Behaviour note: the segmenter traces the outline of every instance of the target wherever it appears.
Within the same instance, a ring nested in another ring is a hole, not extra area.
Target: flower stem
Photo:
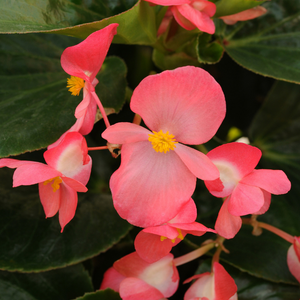
[[[263,228],[279,236],[289,242],[293,244],[294,240],[294,237],[291,235],[279,229],[278,228],[263,222],[259,222],[250,218],[242,218],[243,225],[244,224],[248,224],[253,226],[254,227],[258,227]]]
[[[99,147],[88,147],[88,151],[99,150],[103,150],[108,149],[108,146],[101,146]]]
[[[189,262],[203,255],[209,251],[211,249],[215,247],[215,242],[212,242],[197,249],[187,254],[174,259],[175,266],[178,266]]]
[[[109,121],[106,114],[103,106],[100,100],[95,92],[92,92],[94,99],[95,99],[101,113],[106,126],[107,127],[111,126],[110,125]]]
[[[135,124],[140,125],[142,119],[140,115],[136,114],[135,115],[132,123]]]

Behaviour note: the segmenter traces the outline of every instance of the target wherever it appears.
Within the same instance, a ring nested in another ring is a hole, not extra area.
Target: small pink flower
[[[299,283],[300,283],[300,237],[294,237],[294,242],[290,247],[287,254],[287,261],[288,267],[293,276],[296,278]]]
[[[143,127],[130,123],[118,123],[111,126],[104,131],[102,135],[109,142],[115,144],[122,144],[121,157],[121,166],[111,177],[110,184],[115,208],[122,218],[127,219],[131,224],[141,227],[146,227],[160,225],[174,218],[181,208],[193,194],[196,183],[196,177],[208,180],[216,179],[219,175],[218,170],[208,158],[203,153],[180,143],[195,144],[200,144],[209,140],[215,134],[225,115],[225,102],[223,93],[217,82],[205,71],[199,68],[188,66],[146,77],[133,92],[131,103],[131,110],[140,115],[151,131]]]
[[[139,232],[134,242],[136,251],[142,259],[150,263],[154,262],[165,256],[171,251],[172,247],[176,245],[183,240],[186,234],[192,234],[197,236],[201,236],[207,232],[214,232],[216,230],[210,229],[199,223],[195,222],[197,215],[197,210],[193,199],[190,199],[182,208],[175,218],[162,225],[153,227],[149,227]]]
[[[213,272],[209,274],[209,272],[194,276],[184,282],[185,283],[192,281],[193,279],[197,279],[185,293],[184,300],[195,300],[199,299],[204,300],[237,300],[237,287],[233,279],[227,272],[222,265],[217,262],[213,263]]]
[[[207,155],[220,171],[220,178],[213,181],[204,181],[211,194],[217,197],[227,197],[219,213],[215,228],[219,234],[226,238],[232,238],[238,231],[241,225],[241,221],[239,216],[250,214],[262,214],[269,208],[271,196],[271,193],[276,195],[286,193],[291,189],[291,184],[284,172],[280,170],[258,170],[254,169],[258,163],[261,157],[261,152],[258,148],[242,143],[235,142],[220,146],[210,151]],[[222,191],[220,186],[224,186]]]
[[[197,28],[201,31],[211,34],[215,33],[215,27],[214,23],[210,18],[216,13],[216,5],[208,0],[179,0],[175,1],[165,0],[144,0],[152,3],[164,6],[169,6],[172,13],[178,24],[187,30],[192,30]],[[165,20],[164,22],[164,27],[159,29],[159,34],[163,33],[163,28],[166,29],[167,28]],[[170,20],[170,18],[166,17]]]
[[[86,185],[90,176],[92,162],[90,157],[87,153],[87,145],[85,140],[82,135],[76,132],[68,132],[59,145],[49,150],[45,151],[44,157],[47,164],[37,162],[25,161],[21,161],[14,159],[5,158],[0,160],[0,167],[17,168],[13,176],[13,187],[25,185],[39,184],[39,193],[41,202],[45,212],[46,218],[54,216],[59,210],[59,220],[62,230],[68,222],[74,217],[77,204],[77,192],[87,192]]]
[[[140,258],[136,252],[134,252],[126,256],[115,262],[112,268],[108,269],[104,275],[103,281],[100,287],[100,290],[110,288],[120,293],[120,297],[124,300],[159,300],[173,295],[177,289],[179,281],[179,275],[173,261],[173,255],[169,254],[158,261],[151,264],[144,261]]]
[[[259,6],[231,15],[229,15],[221,17],[219,18],[221,19],[228,25],[232,25],[239,21],[245,21],[253,19],[261,16],[267,13],[267,9],[261,6]]]

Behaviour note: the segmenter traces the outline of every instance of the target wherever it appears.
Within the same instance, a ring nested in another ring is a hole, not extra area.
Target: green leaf
[[[0,271],[0,292],[2,300],[70,300],[80,296],[89,291],[92,291],[93,289],[90,277],[84,269],[82,265],[73,266],[57,270],[39,273],[25,274],[14,272],[10,272]]]
[[[1,242],[0,253],[0,269],[4,270],[28,272],[47,270],[66,266],[77,263],[92,257],[110,248],[126,235],[132,226],[119,217],[113,206],[112,200],[110,195],[102,194],[88,192],[84,194],[79,193],[79,201],[75,216],[61,234],[57,216],[51,218],[45,219],[45,215],[39,198],[37,186],[20,187],[11,189],[11,184],[12,170],[4,169],[0,169],[1,192],[0,227],[2,228],[0,235]]]
[[[220,1],[216,1],[216,4],[217,10],[214,16],[216,18],[227,15],[231,15],[257,6],[265,2],[266,0],[261,1],[255,0],[218,0]]]
[[[255,20],[244,22],[240,22],[234,26],[227,26],[228,30],[225,35],[219,37],[223,42],[225,49],[231,58],[244,67],[256,73],[278,79],[298,83],[300,83],[300,53],[299,48],[300,42],[300,23],[299,19],[300,3],[292,0],[275,0],[265,4],[268,13]]]
[[[136,1],[137,0],[100,0],[83,1],[73,0],[39,0],[31,1],[21,0],[15,1],[5,0],[1,2],[0,15],[0,33],[21,33],[42,31],[68,27],[76,25],[100,20],[120,13],[131,8]]]
[[[0,71],[0,157],[17,154],[46,147],[55,141],[76,122],[74,115],[75,109],[82,99],[82,93],[78,96],[72,96],[66,87],[66,81],[69,76],[62,69],[60,65],[60,55],[66,47],[80,41],[76,39],[51,35],[31,34],[33,35],[0,35],[0,62],[2,67]],[[105,108],[111,108],[110,112],[118,112],[125,101],[126,81],[126,67],[123,61],[115,56],[106,59],[98,76],[99,82],[95,89]]]
[[[196,50],[197,48],[197,57],[199,62],[202,63],[206,63],[210,64],[219,62],[221,60],[224,51],[222,46],[217,42],[212,42],[210,43],[212,36],[208,34],[204,33],[204,34],[198,36]]]
[[[78,298],[75,299],[78,300],[121,300],[119,293],[118,293],[110,289],[106,289],[104,290],[98,291],[94,293],[88,293],[86,294],[82,297]]]

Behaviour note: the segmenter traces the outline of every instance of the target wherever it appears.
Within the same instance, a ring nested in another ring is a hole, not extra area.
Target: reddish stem
[[[135,124],[140,125],[142,119],[140,115],[136,114],[135,115],[132,123]]]
[[[103,150],[108,149],[108,146],[101,146],[99,147],[88,147],[88,151],[99,150]]]
[[[92,92],[92,93],[101,113],[106,126],[107,127],[111,126],[110,125],[109,121],[106,114],[103,106],[100,100],[95,92]]]

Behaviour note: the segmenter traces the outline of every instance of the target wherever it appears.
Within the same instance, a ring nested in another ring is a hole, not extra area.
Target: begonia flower
[[[179,277],[177,269],[174,264],[173,259],[173,255],[169,254],[158,261],[151,264],[146,262],[140,258],[138,254],[134,252],[122,258],[114,263],[112,268],[108,269],[105,273],[100,289],[101,290],[108,288],[110,288],[120,293],[120,297],[124,300],[160,300],[173,295],[177,289],[179,281]]]
[[[114,23],[89,35],[85,40],[76,45],[66,48],[61,55],[61,65],[65,72],[72,76],[67,80],[67,86],[72,95],[78,95],[83,88],[83,99],[77,107],[75,112],[76,122],[67,132],[78,132],[86,136],[92,129],[94,125],[97,109],[98,106],[103,116],[106,117],[103,107],[95,91],[95,87],[98,82],[96,76],[100,69],[104,61],[113,38],[116,33],[118,24]],[[60,139],[49,147],[50,148],[54,147],[60,142],[64,135]]]
[[[195,300],[199,299],[204,300],[237,300],[237,287],[233,279],[219,262],[214,262],[213,267],[213,273],[208,272],[198,275],[193,276],[184,282],[185,283],[192,281],[193,279],[197,279],[191,286],[187,291],[184,296],[184,300]]]
[[[144,0],[152,3],[164,6],[169,6],[172,13],[175,19],[180,26],[187,30],[192,30],[198,28],[200,31],[212,34],[215,32],[215,26],[213,20],[210,18],[216,13],[216,5],[208,0],[179,0],[175,1],[167,0]],[[163,21],[165,30],[167,28],[165,20]],[[162,32],[162,28],[160,28],[159,33],[160,35]],[[167,14],[167,20],[171,21]]]
[[[121,166],[112,176],[110,180],[110,186],[115,207],[120,216],[132,224],[143,228],[162,224],[174,218],[184,204],[188,202],[194,191],[196,184],[196,177],[207,180],[212,180],[219,177],[219,172],[210,160],[201,152],[181,144],[200,144],[209,140],[215,134],[225,115],[225,102],[223,93],[219,85],[209,73],[199,68],[188,66],[146,77],[137,87],[133,93],[130,106],[132,111],[140,115],[151,131],[139,125],[123,122],[112,125],[103,132],[102,137],[112,144],[122,144],[121,157]]]
[[[67,223],[74,217],[77,205],[77,192],[87,192],[86,185],[90,177],[92,161],[88,154],[87,145],[83,136],[76,132],[68,132],[59,145],[44,152],[44,158],[47,164],[29,161],[22,161],[8,158],[0,159],[0,167],[16,168],[13,177],[13,187],[25,185],[39,184],[39,196],[45,212],[46,218],[54,216],[59,210],[59,221],[62,231]]]
[[[210,229],[199,223],[195,222],[197,215],[197,210],[193,199],[190,199],[182,208],[178,214],[171,220],[163,225],[145,228],[136,236],[134,244],[137,252],[142,259],[150,263],[154,262],[165,256],[171,251],[172,247],[176,245],[183,240],[186,234],[192,234],[196,236],[201,236],[207,232],[214,232],[216,230]]]
[[[219,17],[221,19],[228,25],[232,25],[239,21],[245,21],[253,19],[261,16],[267,13],[267,9],[261,6],[256,6],[256,7],[242,11],[238,13],[231,15],[230,15]]]
[[[226,238],[233,238],[240,228],[241,224],[240,216],[251,214],[261,214],[267,211],[270,205],[271,194],[277,195],[286,193],[291,189],[291,184],[284,172],[280,170],[270,170],[262,169],[258,170],[254,169],[258,163],[261,157],[261,152],[258,148],[242,143],[235,142],[222,145],[210,151],[207,155],[216,166],[220,172],[220,178],[213,181],[209,181],[205,180],[205,184],[211,194],[217,197],[227,197],[224,202],[219,213],[215,228],[220,235]],[[219,186],[224,186],[223,191]]]
[[[297,280],[300,284],[300,237],[294,237],[294,241],[292,245],[290,247],[287,254],[287,261],[288,267],[291,273]]]

